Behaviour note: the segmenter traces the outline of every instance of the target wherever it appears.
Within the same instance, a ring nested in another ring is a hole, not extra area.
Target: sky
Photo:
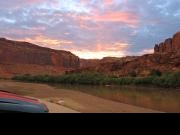
[[[163,41],[167,38],[172,37],[173,34],[180,30],[180,0],[2,0],[0,3],[0,37],[3,37],[14,40],[30,42],[42,46],[60,50],[65,50],[70,51],[81,58],[90,59],[108,57],[120,57],[132,55],[142,55],[148,53],[152,53],[154,45]]]

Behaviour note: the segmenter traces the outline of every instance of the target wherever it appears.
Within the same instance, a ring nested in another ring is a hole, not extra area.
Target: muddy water
[[[180,112],[180,89],[171,89],[151,88],[142,87],[122,86],[124,87],[116,86],[93,86],[75,85],[53,85],[53,86],[61,89],[72,90],[80,91],[86,93],[100,97],[111,100],[129,104],[148,108],[166,112]]]

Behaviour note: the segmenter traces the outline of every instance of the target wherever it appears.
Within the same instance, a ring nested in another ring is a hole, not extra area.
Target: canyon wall
[[[9,77],[15,75],[27,73],[30,74],[61,74],[68,70],[79,68],[80,64],[80,62],[79,58],[70,52],[58,50],[55,50],[38,46],[36,45],[25,42],[21,42],[13,41],[2,38],[0,38],[0,77]]]
[[[171,38],[166,39],[164,42],[155,45],[153,54],[146,54],[142,56],[136,57],[131,57],[131,56],[120,58],[105,58],[101,60],[100,60],[98,64],[94,66],[79,69],[78,72],[90,71],[94,71],[109,75],[120,77],[127,76],[147,76],[153,72],[153,71],[168,72],[180,72],[180,32],[178,32]]]

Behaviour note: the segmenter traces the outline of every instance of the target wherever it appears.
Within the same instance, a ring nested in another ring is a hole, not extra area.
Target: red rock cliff
[[[166,40],[158,45],[158,44],[155,45],[154,52],[156,53],[160,53],[158,54],[162,53],[160,54],[165,53],[179,53],[180,51],[180,32],[177,32],[173,37],[173,38],[166,39]]]
[[[101,60],[100,60],[99,64],[93,67],[86,68],[84,69],[78,70],[78,72],[83,71],[95,71],[111,75],[118,76],[125,76],[134,75],[141,76],[145,76],[149,75],[152,71],[157,70],[163,72],[173,72],[180,71],[180,32],[178,32],[171,38],[167,39],[163,42],[154,46],[154,54],[147,54],[142,56],[136,57],[113,58],[105,58]]]
[[[51,49],[42,47],[32,44],[25,42],[21,42],[13,41],[2,38],[0,38],[0,75],[1,77],[8,76],[8,77],[16,74],[27,74],[25,73],[32,74],[59,74],[64,72],[67,70],[78,68],[80,64],[79,58],[71,53],[66,51],[56,50]]]

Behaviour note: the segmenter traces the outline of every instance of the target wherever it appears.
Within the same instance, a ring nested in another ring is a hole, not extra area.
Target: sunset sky
[[[180,0],[1,0],[0,5],[0,37],[3,37],[15,40],[26,41],[50,48],[70,51],[78,56],[82,58],[100,58],[108,56],[119,57],[129,55],[139,55],[152,52],[155,43],[158,43],[171,36],[178,31],[180,31]]]

